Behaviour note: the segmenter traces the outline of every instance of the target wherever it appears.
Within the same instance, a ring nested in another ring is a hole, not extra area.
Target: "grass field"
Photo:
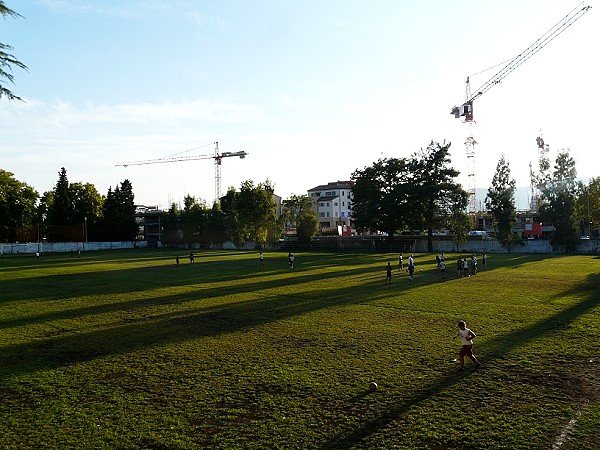
[[[488,270],[467,278],[456,278],[455,255],[449,255],[448,280],[442,281],[433,255],[416,255],[416,281],[394,268],[393,284],[385,285],[385,264],[397,255],[297,253],[293,271],[288,267],[286,253],[265,253],[265,266],[259,266],[257,252],[200,252],[192,265],[185,257],[176,268],[174,251],[124,250],[86,253],[76,259],[67,254],[46,254],[41,257],[5,255],[0,261],[0,448],[187,449],[207,448],[228,449],[598,449],[600,444],[600,258],[593,256],[489,255]],[[458,372],[455,357],[461,343],[453,338],[459,318],[477,333],[475,349],[483,367],[475,371],[468,360],[465,372]],[[374,393],[368,389],[372,380],[380,386]]]

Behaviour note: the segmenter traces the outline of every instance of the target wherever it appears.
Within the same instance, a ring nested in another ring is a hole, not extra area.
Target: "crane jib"
[[[591,6],[582,3],[574,9],[525,50],[512,59],[478,89],[474,95],[470,95],[470,81],[468,76],[466,83],[466,96],[465,101],[462,105],[453,107],[451,112],[456,118],[463,117],[466,122],[473,122],[473,101],[482,95],[494,86],[501,82],[505,77],[538,52],[549,43],[561,34],[584,14],[590,10]]]

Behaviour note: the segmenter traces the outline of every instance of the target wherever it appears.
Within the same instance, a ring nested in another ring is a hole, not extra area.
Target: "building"
[[[319,227],[322,234],[335,234],[350,235],[354,228],[354,224],[352,216],[352,188],[354,183],[350,181],[339,181],[335,182],[331,182],[325,185],[320,185],[308,190],[308,195],[312,202],[313,208],[317,215],[319,222]]]
[[[149,247],[157,247],[162,239],[162,233],[161,218],[164,212],[156,206],[149,207],[141,205],[136,205],[135,220],[139,227],[139,236],[141,240],[147,241]]]

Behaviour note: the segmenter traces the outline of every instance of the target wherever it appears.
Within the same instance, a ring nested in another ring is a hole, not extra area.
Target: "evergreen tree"
[[[55,226],[65,226],[73,224],[74,208],[71,190],[69,188],[69,183],[66,170],[63,166],[59,172],[59,178],[53,190],[53,200],[48,209],[48,224]]]
[[[110,186],[103,205],[103,218],[99,225],[101,231],[102,239],[106,241],[127,241],[134,240],[138,234],[139,228],[135,218],[135,211],[134,196],[132,186],[129,180],[124,180],[121,184],[115,187],[114,192]]]
[[[488,189],[488,193],[485,202],[486,206],[493,216],[496,230],[497,239],[501,242],[506,243],[510,252],[510,243],[513,236],[513,228],[516,222],[516,215],[515,198],[516,184],[515,180],[510,177],[510,169],[509,164],[502,155],[497,165],[496,171],[493,177],[491,187]]]

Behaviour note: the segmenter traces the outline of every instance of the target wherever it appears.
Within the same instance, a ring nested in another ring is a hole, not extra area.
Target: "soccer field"
[[[97,449],[275,449],[597,449],[600,436],[600,260],[597,256],[489,255],[487,270],[466,278],[457,278],[455,254],[448,255],[447,280],[436,269],[435,254],[415,254],[415,280],[398,270],[396,254],[297,253],[291,270],[285,253],[265,252],[265,266],[259,264],[258,252],[196,252],[193,265],[182,251],[180,266],[175,265],[176,251],[135,250],[83,253],[80,258],[64,254],[0,257],[0,449],[92,448]],[[456,360],[461,341],[454,338],[460,318],[476,333],[475,352],[483,367],[475,371],[470,360],[460,373]],[[393,265],[392,284],[386,285],[386,262]],[[378,390],[370,391],[370,382],[377,382]]]

